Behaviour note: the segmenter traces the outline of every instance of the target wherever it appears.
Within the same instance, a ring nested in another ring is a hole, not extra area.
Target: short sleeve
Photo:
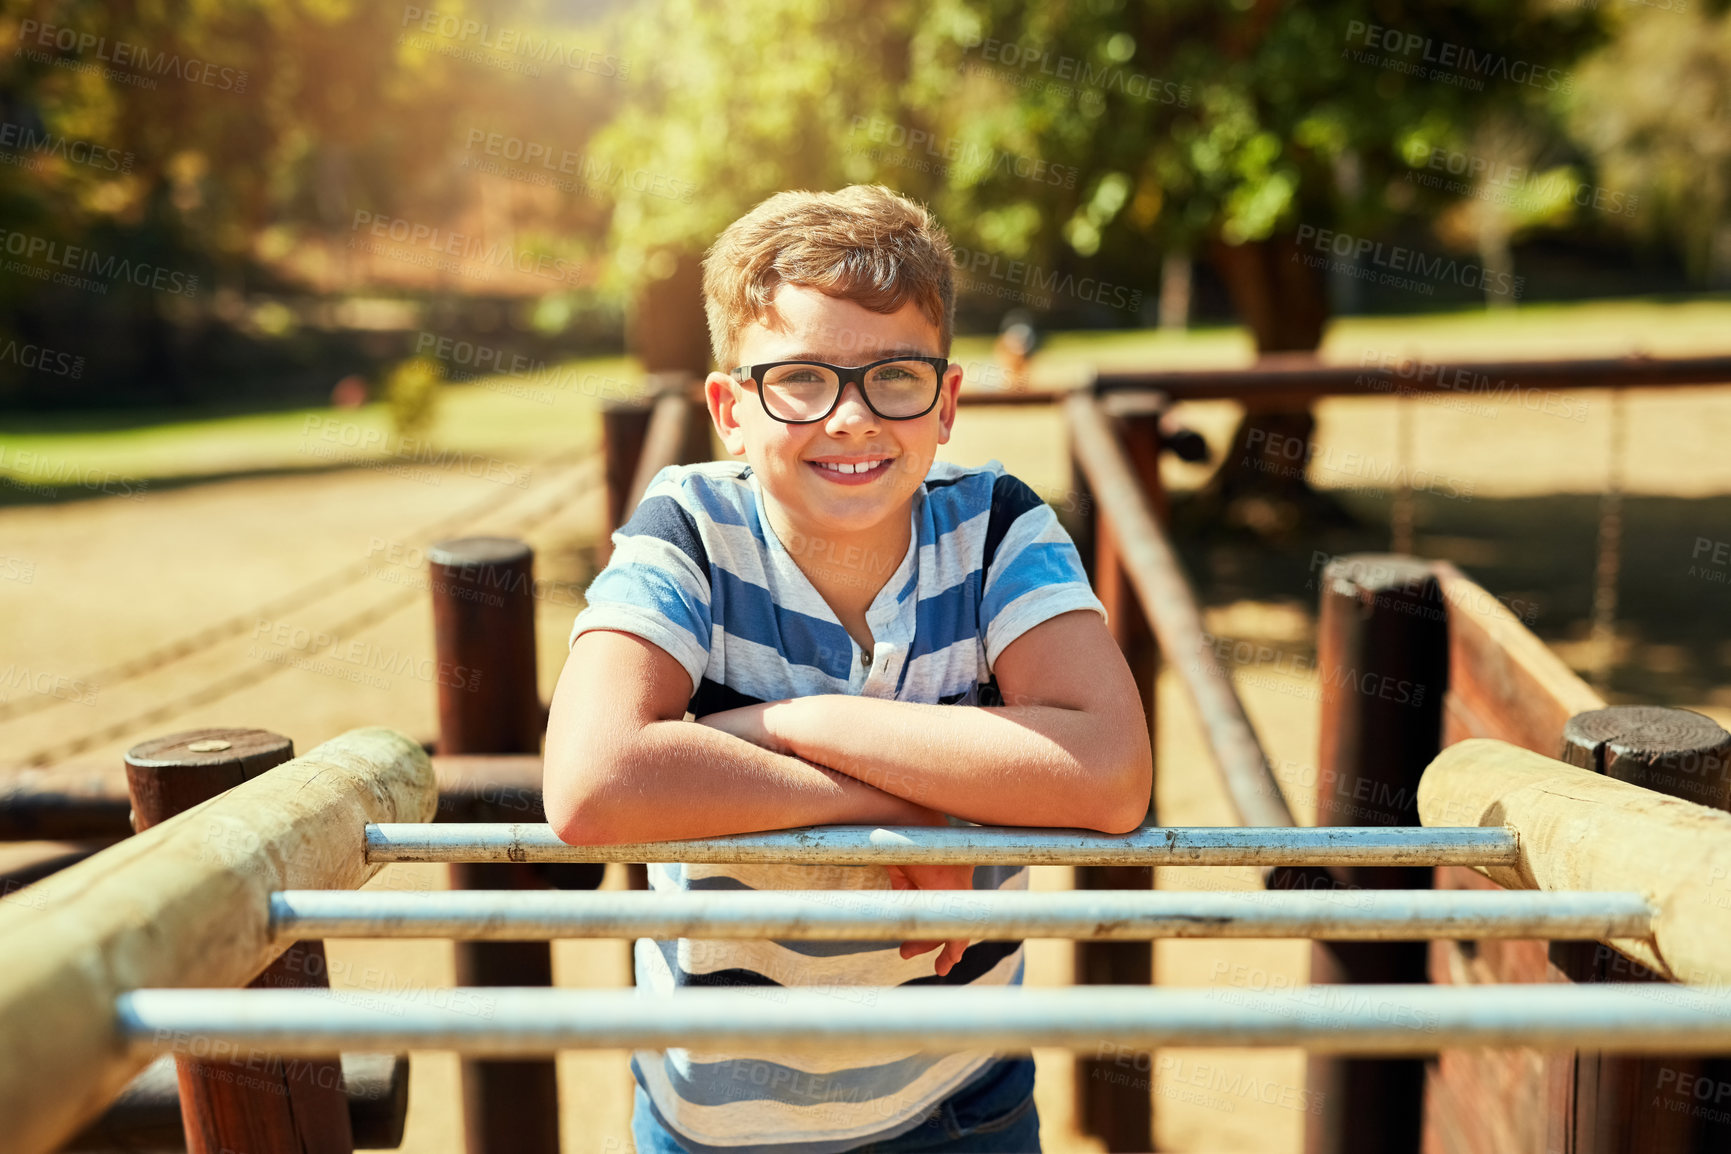
[[[694,516],[680,501],[681,483],[671,466],[657,473],[628,522],[612,534],[613,552],[608,563],[585,590],[586,607],[575,618],[568,647],[586,630],[614,629],[640,636],[664,650],[687,670],[695,693],[710,660],[711,608],[708,558]]]
[[[1005,473],[996,478],[988,524],[986,570],[983,586],[980,618],[988,668],[993,667],[1005,647],[1033,627],[1060,614],[1082,609],[1094,610],[1105,620],[1107,611],[1090,586],[1077,549],[1052,510],[1026,483]]]

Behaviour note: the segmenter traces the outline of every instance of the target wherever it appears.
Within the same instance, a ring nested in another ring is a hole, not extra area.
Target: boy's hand
[[[712,713],[695,719],[697,723],[721,730],[776,753],[797,757],[789,746],[772,735],[764,722],[764,711],[778,702],[768,702]],[[972,889],[972,865],[898,864],[887,867],[893,889]],[[905,960],[940,948],[934,967],[939,976],[947,975],[969,945],[969,939],[909,941],[902,944],[901,955]],[[897,802],[909,811],[903,822],[916,825],[948,825],[948,820],[941,812],[898,798]],[[837,770],[800,758],[837,779],[844,776]]]
[[[893,864],[886,867],[894,890],[972,889],[973,866],[964,864]],[[908,941],[901,944],[901,957],[907,959],[942,947],[934,964],[935,972],[941,976],[947,975],[966,949],[970,939]]]

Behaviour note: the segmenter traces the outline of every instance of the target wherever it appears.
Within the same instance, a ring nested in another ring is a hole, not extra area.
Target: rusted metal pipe
[[[1294,819],[1226,671],[1201,659],[1205,646],[1201,617],[1193,592],[1162,529],[1155,517],[1098,400],[1079,393],[1066,401],[1074,452],[1100,510],[1111,521],[1122,559],[1165,656],[1191,696],[1241,825],[1268,827],[1295,825]]]

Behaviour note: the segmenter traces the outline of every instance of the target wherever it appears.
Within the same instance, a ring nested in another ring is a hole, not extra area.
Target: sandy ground
[[[367,469],[237,478],[122,498],[0,509],[0,745],[0,767],[95,759],[118,767],[121,752],[143,738],[201,726],[255,726],[290,735],[302,750],[357,725],[391,725],[424,740],[436,729],[431,684],[309,649],[297,638],[325,634],[371,652],[431,656],[431,617],[420,581],[431,540],[470,533],[524,535],[537,549],[537,574],[547,585],[537,615],[543,695],[558,675],[601,517],[594,467],[574,463],[537,469],[526,489],[455,474],[435,478]],[[1450,527],[1542,495],[1600,492],[1611,411],[1602,393],[1566,393],[1583,421],[1506,406],[1493,415],[1379,398],[1324,403],[1318,441],[1335,459],[1397,452],[1398,408],[1416,406],[1408,458],[1472,485],[1476,501],[1421,505],[1420,540],[1501,564],[1492,545]],[[1298,1151],[1302,1129],[1303,1054],[1296,1051],[1180,1051],[1154,1056],[1155,1131],[1160,1149],[1208,1154]],[[1623,482],[1630,493],[1701,499],[1731,492],[1731,459],[1716,451],[1731,428],[1731,389],[1642,393],[1623,402],[1629,451]],[[1157,805],[1165,825],[1226,824],[1230,812],[1188,706],[1172,676],[1160,680]],[[1050,412],[966,413],[944,455],[963,462],[996,458],[1052,500],[1061,500],[1069,475],[1061,422]],[[1308,819],[1307,777],[1316,755],[1316,693],[1302,676],[1271,669],[1245,679],[1241,694],[1303,821]],[[560,1058],[565,1151],[627,1151],[630,1081],[620,1052]],[[1303,942],[1159,942],[1155,964],[1160,984],[1198,986],[1305,980]],[[1313,644],[1314,593],[1294,579],[1274,594],[1233,597],[1228,574],[1192,572],[1207,596],[1209,631],[1307,651]],[[442,942],[337,942],[330,947],[335,985],[396,990],[452,983],[452,946]],[[451,1154],[461,1146],[456,1059],[447,1053],[414,1054],[407,1152]],[[1040,1050],[1038,1099],[1048,1151],[1099,1150],[1074,1130],[1068,1052]],[[563,942],[554,949],[559,985],[629,986],[626,946],[616,942]],[[1660,562],[1671,592],[1701,593],[1683,576],[1692,537],[1726,540],[1720,503],[1672,522]],[[1069,943],[1030,942],[1028,984],[1065,985],[1072,978]],[[1160,888],[1248,888],[1248,879],[1219,871],[1160,870]],[[1219,446],[1236,415],[1231,405],[1190,405],[1186,417]],[[444,885],[442,867],[391,867],[371,884],[428,889]],[[160,656],[163,645],[221,625],[218,634],[182,657]],[[1353,490],[1363,478],[1345,465],[1312,476],[1323,487]],[[1674,701],[1728,718],[1731,701],[1702,692]],[[135,676],[90,674],[150,653],[160,654]],[[1035,888],[1068,888],[1069,870],[1039,867]],[[1194,483],[1194,470],[1168,461],[1169,484]],[[31,577],[7,576],[4,557],[28,559]],[[1578,544],[1590,572],[1591,538]]]

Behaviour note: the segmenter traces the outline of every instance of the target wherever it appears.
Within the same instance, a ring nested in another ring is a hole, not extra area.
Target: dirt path
[[[432,480],[372,469],[237,479],[122,498],[0,510],[0,672],[0,766],[26,764],[42,752],[111,761],[141,738],[204,725],[258,726],[290,735],[302,750],[357,725],[386,724],[425,739],[435,731],[433,687],[416,678],[308,650],[295,638],[323,633],[371,652],[431,656],[431,623],[421,579],[425,527],[484,501],[498,506],[469,523],[466,532],[509,532],[529,517],[539,576],[550,585],[536,612],[543,694],[555,681],[601,519],[599,491],[576,465],[539,471],[524,490],[459,474]],[[1518,528],[1519,502],[1537,494],[1582,493],[1589,527],[1611,412],[1602,394],[1572,393],[1586,420],[1507,408],[1492,416],[1416,403],[1409,459],[1473,485],[1471,501],[1433,496],[1421,507],[1420,542],[1469,566],[1525,574],[1541,588],[1556,575],[1519,569],[1535,540]],[[1731,493],[1731,459],[1716,451],[1731,428],[1731,388],[1632,395],[1624,404],[1629,492],[1680,501],[1677,513],[1627,563],[1637,585],[1646,571],[1659,595],[1724,596],[1684,576],[1694,539],[1731,540],[1720,495]],[[1303,1124],[1303,1055],[1296,1051],[1163,1051],[1151,1061],[1160,1148],[1210,1154],[1297,1151]],[[1061,500],[1069,475],[1062,428],[1054,413],[966,411],[943,455],[959,462],[998,459],[1050,499]],[[1257,583],[1226,569],[1192,575],[1210,595],[1208,629],[1223,636],[1268,639],[1300,653],[1312,644],[1314,596],[1298,578]],[[1170,675],[1161,678],[1158,807],[1164,824],[1224,824],[1229,811],[1188,706]],[[627,1151],[630,1084],[622,1053],[569,1054],[559,1060],[567,1151]],[[1160,942],[1155,959],[1161,985],[1230,987],[1305,980],[1302,942]],[[1242,686],[1247,706],[1303,817],[1316,745],[1316,694],[1307,680],[1273,671]],[[337,985],[378,989],[451,984],[450,943],[355,942],[331,946]],[[406,1152],[453,1154],[460,1148],[455,1058],[415,1054]],[[1337,462],[1389,454],[1396,443],[1398,401],[1376,398],[1322,404],[1318,444]],[[1097,1150],[1072,1127],[1069,1053],[1040,1050],[1039,1101],[1049,1151]],[[554,953],[559,984],[621,987],[631,982],[623,943],[560,943]],[[186,657],[161,661],[140,676],[79,687],[86,674],[235,618],[249,623]],[[1681,703],[1731,719],[1731,680],[1705,649]],[[1666,639],[1636,609],[1629,659],[1693,661],[1690,639]],[[1068,943],[1030,943],[1028,984],[1063,985],[1071,980]],[[1160,870],[1160,888],[1248,887],[1247,878],[1195,870]],[[1218,446],[1235,417],[1232,406],[1189,406],[1188,418]],[[439,867],[393,867],[373,884],[425,888],[444,884]],[[270,603],[356,565],[357,578],[272,613]],[[1317,483],[1344,490],[1363,485],[1362,465],[1337,465]],[[1067,888],[1069,871],[1041,867],[1034,888]],[[1195,480],[1188,467],[1168,462],[1174,486]],[[1578,584],[1591,535],[1565,575]],[[1489,523],[1509,525],[1507,541],[1481,536]]]

